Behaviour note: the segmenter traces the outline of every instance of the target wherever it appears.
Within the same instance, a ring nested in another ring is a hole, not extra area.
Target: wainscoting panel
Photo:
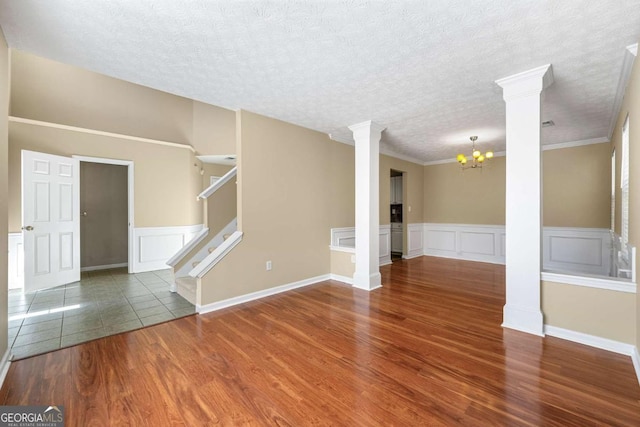
[[[462,253],[467,253],[472,254],[494,256],[496,255],[495,234],[490,232],[469,232],[463,231],[459,233],[460,239],[460,248]]]
[[[457,240],[455,231],[427,229],[425,232],[426,237],[425,246],[426,249],[431,250],[449,252],[456,252],[456,242]]]
[[[423,224],[409,224],[407,227],[407,248],[408,254],[405,254],[404,258],[409,259],[424,255],[424,228]]]
[[[542,239],[543,251],[543,269],[549,271],[604,275],[609,275],[611,263],[611,238],[609,230],[592,228],[544,227]],[[505,226],[458,224],[443,224],[425,223],[424,228],[424,255],[436,256],[501,264],[505,264]]]
[[[343,228],[335,228],[331,229],[331,243],[330,247],[334,250],[346,250],[355,253],[355,227],[345,227]],[[391,235],[390,225],[381,225],[380,228],[379,254],[380,258],[380,265],[391,264],[391,243],[390,239]]]
[[[574,228],[545,227],[543,231],[543,265],[545,270],[604,275],[609,275],[611,264],[612,244],[610,231],[606,229]]]
[[[165,263],[198,233],[202,230],[203,224],[198,225],[170,227],[149,227],[135,228],[134,233],[134,259],[133,272],[136,273],[171,268]]]
[[[391,263],[391,230],[390,225],[381,225],[380,228],[379,254],[380,260],[380,265],[385,265]]]
[[[424,229],[424,254],[426,255],[485,262],[500,264],[504,264],[504,226],[453,224],[440,224],[428,223],[423,225]]]
[[[22,289],[24,285],[24,259],[23,240],[22,233],[9,233],[8,238],[8,245],[9,249],[8,258],[8,289]]]

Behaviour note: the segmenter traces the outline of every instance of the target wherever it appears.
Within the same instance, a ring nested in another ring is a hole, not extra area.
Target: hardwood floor
[[[0,391],[0,403],[5,405],[64,404],[68,425],[292,425],[402,426],[501,425],[640,425],[640,389],[629,358],[554,338],[542,338],[500,328],[504,298],[504,266],[423,257],[383,267],[383,288],[370,293],[330,281],[206,315],[189,317],[12,363],[4,386]]]

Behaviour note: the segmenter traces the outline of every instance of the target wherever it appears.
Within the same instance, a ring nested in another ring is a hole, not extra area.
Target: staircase
[[[192,304],[197,305],[197,279],[189,276],[186,277],[179,277],[175,279],[176,289],[177,293],[188,301]]]
[[[166,263],[174,269],[175,284],[170,291],[176,292],[195,306],[197,311],[199,306],[198,295],[198,288],[200,284],[200,279],[229,253],[242,239],[242,233],[237,231],[237,218],[233,218],[229,223],[220,230],[205,229],[190,241]],[[207,224],[213,224],[215,220],[219,224],[221,219],[226,221],[230,212],[228,208],[224,211],[218,211],[218,216],[211,216],[216,214],[215,208],[219,205],[221,200],[229,200],[224,195],[232,191],[229,187],[221,192],[222,196],[211,197],[226,184],[235,185],[228,182],[236,176],[237,169],[233,168],[221,178],[202,192],[197,199],[206,200],[207,204],[203,207],[207,218]],[[217,197],[218,204],[211,202]]]

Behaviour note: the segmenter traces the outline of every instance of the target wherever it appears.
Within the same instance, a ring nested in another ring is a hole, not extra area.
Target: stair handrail
[[[166,262],[167,266],[173,267],[179,263],[190,251],[194,248],[208,235],[209,229],[205,227],[199,232]]]
[[[236,246],[241,242],[243,234],[241,231],[235,231],[219,246],[203,260],[199,263],[189,272],[189,276],[196,278],[201,278],[219,262]]]
[[[231,169],[224,175],[214,183],[201,192],[197,197],[198,200],[202,200],[207,198],[217,191],[220,188],[230,180],[237,175],[237,166],[235,166]]]

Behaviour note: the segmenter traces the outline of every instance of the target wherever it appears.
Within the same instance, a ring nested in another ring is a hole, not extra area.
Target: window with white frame
[[[627,247],[629,235],[629,118],[627,114],[622,130],[622,147],[621,170],[621,182],[620,186],[621,190],[621,237],[622,255],[625,260],[628,259]]]
[[[614,148],[611,157],[611,208],[610,215],[611,213],[610,221],[610,225],[611,233],[615,233],[615,207],[616,185],[616,153]]]

